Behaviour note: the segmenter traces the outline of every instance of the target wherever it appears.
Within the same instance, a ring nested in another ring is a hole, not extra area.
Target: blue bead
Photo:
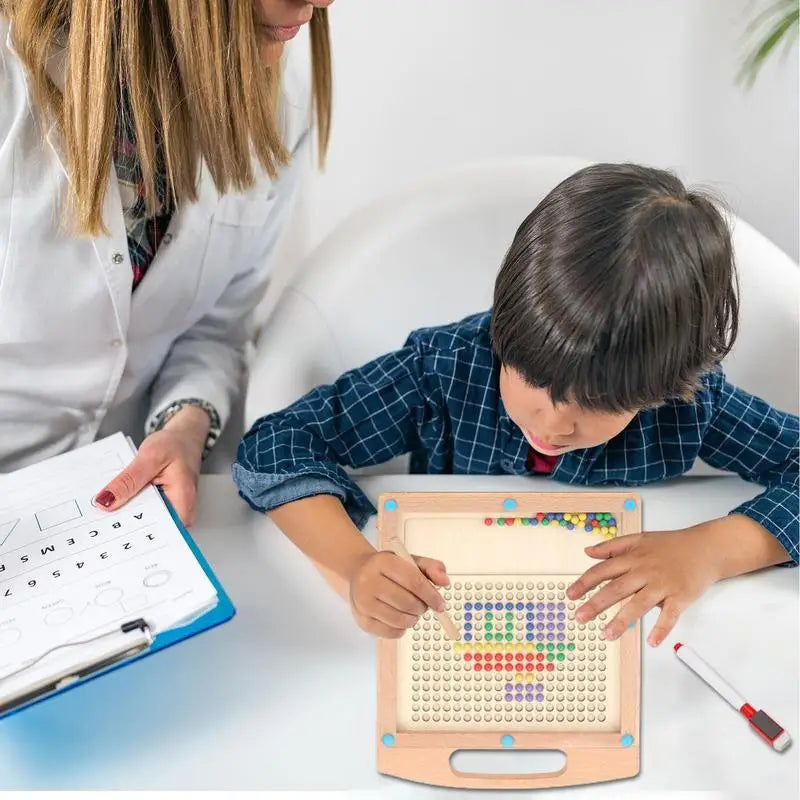
[[[385,500],[384,506],[385,511],[395,511],[398,506],[397,501],[393,499]]]
[[[591,525],[587,524],[584,529],[585,529],[586,532],[591,532],[593,529]]]
[[[534,623],[532,622],[527,622],[526,625],[526,630],[533,630],[534,628]]]
[[[534,637],[534,634],[530,633],[527,633],[526,636],[526,640],[529,641],[533,641]]]
[[[516,609],[521,611],[522,610],[524,609],[524,605],[522,602],[518,602],[516,605]]]
[[[484,606],[485,610],[491,611],[493,609],[493,605],[490,603],[486,603]]]
[[[530,523],[530,524],[534,526],[538,525],[539,521],[535,518],[531,518]]]
[[[470,633],[465,633],[464,635],[464,639],[467,641],[471,641],[472,639],[472,634]]]
[[[556,519],[559,520],[563,519],[563,513],[556,513],[555,516]]]
[[[514,745],[514,737],[510,735],[504,735],[501,739],[501,743],[503,747],[509,748]]]
[[[464,625],[464,630],[469,631],[473,630],[472,629],[472,623],[470,622],[465,622]]]
[[[387,733],[382,736],[382,742],[385,746],[389,747],[395,745],[395,736],[391,734]]]
[[[634,742],[633,736],[629,734],[624,734],[621,738],[620,742],[623,747],[630,747]]]
[[[506,603],[506,610],[510,611],[513,610],[513,604],[509,602],[510,603]]]
[[[482,604],[483,603],[478,602],[477,601],[474,605],[475,610],[481,611],[483,607]]]
[[[608,522],[608,525],[611,526],[615,526],[618,524],[617,523],[616,519],[612,517]]]
[[[471,610],[473,606],[472,607],[472,603],[468,602],[466,604],[465,602],[464,609],[467,610]]]
[[[627,499],[624,503],[624,509],[628,511],[635,510],[637,505],[635,499]]]
[[[503,505],[505,509],[510,511],[515,509],[517,506],[517,501],[512,498],[508,498],[504,500]]]
[[[587,520],[591,520],[594,519],[594,513],[587,513]]]
[[[575,527],[573,523],[569,522],[568,522],[566,527],[567,527],[568,530],[574,530]]]
[[[533,620],[535,617],[534,613],[530,612],[525,615],[526,620]],[[528,605],[532,607],[532,604],[528,604]]]
[[[470,620],[472,619],[472,615],[471,612],[466,612],[464,615],[464,619],[466,620]]]
[[[527,602],[525,607],[526,607],[527,610],[532,610],[534,606],[532,602]]]

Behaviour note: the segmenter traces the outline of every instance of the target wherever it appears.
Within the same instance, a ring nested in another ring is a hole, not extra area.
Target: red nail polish
[[[105,508],[110,507],[114,503],[116,499],[114,494],[107,489],[103,489],[95,498],[95,503]]]

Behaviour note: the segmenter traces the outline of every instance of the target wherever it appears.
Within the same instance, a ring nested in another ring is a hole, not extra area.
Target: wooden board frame
[[[397,640],[378,640],[377,762],[380,773],[428,784],[461,788],[542,788],[590,783],[633,777],[639,773],[640,693],[641,669],[641,627],[638,621],[620,637],[620,730],[612,732],[529,732],[508,727],[514,739],[513,750],[561,750],[566,756],[566,765],[558,772],[517,774],[467,773],[454,770],[449,760],[457,750],[507,750],[497,732],[430,732],[397,730]],[[403,492],[381,495],[378,508],[379,548],[383,549],[391,537],[404,541],[404,514],[425,512],[436,515],[474,513],[483,516],[508,517],[534,516],[538,512],[592,512],[601,510],[613,512],[617,520],[618,536],[641,532],[641,499],[633,492],[571,492],[445,493]],[[507,511],[504,502],[511,497],[517,502],[513,511]]]

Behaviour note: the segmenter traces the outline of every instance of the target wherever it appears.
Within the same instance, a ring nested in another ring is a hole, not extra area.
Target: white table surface
[[[203,476],[194,537],[239,609],[233,621],[0,722],[0,789],[346,789],[392,797],[425,797],[453,792],[402,782],[375,772],[375,642],[356,627],[346,606],[271,523],[245,506],[227,476]],[[728,796],[793,800],[798,797],[798,741],[782,755],[762,744],[742,718],[677,660],[670,645],[680,639],[695,646],[754,704],[771,714],[798,738],[798,570],[778,568],[718,584],[684,614],[673,636],[657,650],[644,645],[640,776],[632,780],[557,791],[562,797],[588,793],[599,798],[689,789]],[[646,529],[676,528],[721,515],[756,490],[735,477],[693,478],[640,490]],[[362,486],[374,500],[383,490],[529,491],[566,489],[550,482],[511,477],[393,476],[362,478]],[[651,611],[644,623],[647,632],[656,618]]]

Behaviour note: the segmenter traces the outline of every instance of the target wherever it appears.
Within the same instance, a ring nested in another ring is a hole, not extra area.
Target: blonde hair
[[[290,158],[281,137],[279,118],[280,68],[262,65],[252,3],[247,0],[0,0],[0,11],[12,21],[14,46],[29,73],[35,100],[44,114],[54,120],[63,135],[70,185],[69,203],[76,232],[95,235],[104,231],[102,208],[112,163],[114,143],[124,91],[141,168],[148,211],[154,213],[157,145],[160,139],[168,189],[177,203],[197,200],[200,161],[204,161],[218,191],[242,190],[254,185],[254,158],[273,179]],[[320,164],[324,161],[331,123],[331,63],[327,10],[315,7],[310,32],[312,63],[312,103],[316,119]],[[61,36],[66,48],[66,72],[63,93],[48,77],[45,66]]]

